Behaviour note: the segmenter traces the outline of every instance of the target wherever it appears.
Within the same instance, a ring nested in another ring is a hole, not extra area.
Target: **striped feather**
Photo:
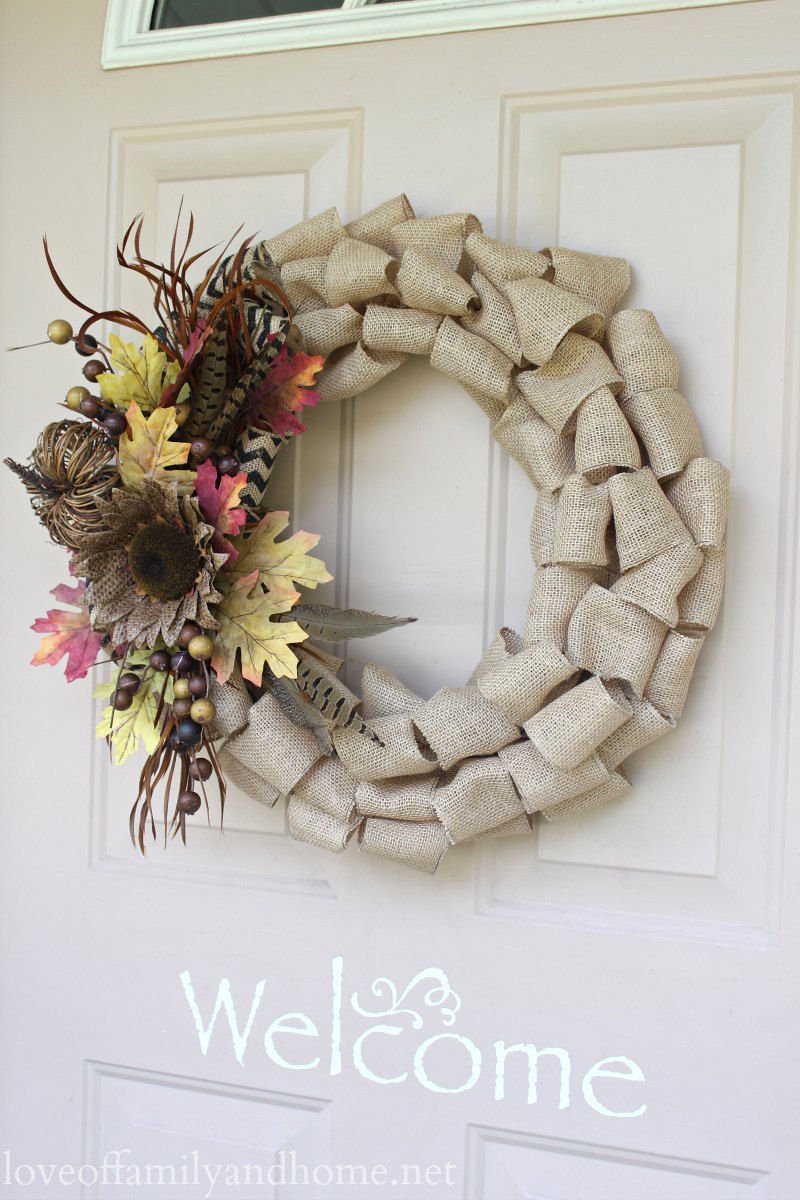
[[[199,381],[186,431],[193,437],[204,436],[209,426],[219,411],[223,401],[226,379],[228,342],[227,325],[223,322],[218,322],[206,344]]]
[[[301,648],[296,648],[299,661],[296,685],[305,700],[315,708],[331,726],[339,728],[352,728],[383,747],[382,742],[358,712],[358,705],[362,702],[319,661]]]

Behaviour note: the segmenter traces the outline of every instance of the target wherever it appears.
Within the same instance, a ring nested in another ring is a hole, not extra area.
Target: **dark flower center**
[[[200,567],[200,556],[191,535],[169,523],[158,521],[139,529],[133,538],[128,550],[128,561],[131,572],[140,590],[159,600],[177,599],[191,589],[197,577]]]

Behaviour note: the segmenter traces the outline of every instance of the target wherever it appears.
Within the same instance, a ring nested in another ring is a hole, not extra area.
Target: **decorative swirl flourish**
[[[354,1010],[363,1016],[376,1017],[407,1015],[412,1018],[411,1024],[413,1029],[421,1029],[423,1025],[423,1016],[416,1008],[400,1007],[414,989],[425,980],[436,981],[423,995],[423,1002],[427,1007],[439,1009],[445,1026],[453,1026],[461,1004],[460,996],[452,989],[448,976],[438,967],[429,967],[417,972],[399,996],[397,985],[387,977],[377,977],[372,983],[370,991],[379,1001],[389,997],[390,1001],[387,1007],[375,1010],[362,1007],[356,992],[351,995],[351,1004]]]

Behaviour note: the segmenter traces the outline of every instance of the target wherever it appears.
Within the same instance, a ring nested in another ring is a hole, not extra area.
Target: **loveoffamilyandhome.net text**
[[[76,1193],[85,1188],[175,1187],[177,1197],[186,1193],[177,1189],[190,1189],[204,1200],[211,1200],[228,1192],[240,1195],[247,1188],[308,1187],[340,1189],[343,1196],[351,1194],[346,1189],[365,1187],[428,1187],[439,1189],[456,1185],[456,1165],[452,1163],[404,1163],[392,1169],[381,1163],[307,1163],[300,1161],[295,1151],[278,1151],[270,1163],[224,1163],[205,1161],[197,1150],[181,1156],[173,1163],[148,1163],[135,1161],[132,1149],[126,1147],[107,1151],[98,1162],[70,1163],[34,1163],[15,1159],[10,1150],[3,1150],[0,1186],[14,1188],[16,1196],[28,1189],[33,1198],[50,1189],[75,1187]]]

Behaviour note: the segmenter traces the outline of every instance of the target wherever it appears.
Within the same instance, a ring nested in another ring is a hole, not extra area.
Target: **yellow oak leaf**
[[[161,485],[177,482],[179,494],[184,495],[191,493],[194,484],[195,471],[175,469],[186,464],[190,451],[189,442],[176,442],[169,440],[178,428],[173,407],[157,408],[146,419],[135,400],[127,409],[128,432],[120,437],[118,449],[118,468],[124,487],[133,492],[139,490],[144,479],[150,479]]]
[[[266,592],[258,585],[258,571],[237,579],[215,611],[220,626],[214,637],[214,649],[211,664],[220,683],[225,683],[235,667],[238,651],[243,677],[256,685],[261,686],[264,666],[268,666],[276,677],[297,678],[298,661],[288,644],[302,642],[308,636],[295,621],[278,622],[271,619],[275,615],[288,612],[299,597],[298,593],[284,583],[278,583]]]
[[[98,686],[94,694],[98,697],[110,697],[116,689],[117,680],[122,671],[138,667],[141,678],[140,686],[133,696],[131,706],[125,710],[115,710],[112,704],[106,707],[96,729],[96,736],[110,738],[112,746],[115,765],[119,765],[138,750],[140,738],[144,743],[147,752],[152,753],[158,743],[160,732],[155,722],[164,676],[146,668],[151,650],[129,653],[123,666],[119,667],[110,681]],[[172,681],[169,680],[165,701],[170,704],[173,698]]]
[[[127,343],[113,333],[109,338],[110,358],[113,372],[105,372],[97,378],[102,397],[119,408],[127,409],[131,402],[136,402],[144,412],[150,412],[157,406],[167,385],[174,382],[180,370],[180,364],[173,360],[167,361],[167,355],[159,349],[158,343],[152,335],[145,335],[143,346],[139,350],[133,342]]]
[[[144,411],[151,411],[159,402],[166,387],[175,381],[181,369],[180,363],[171,359],[158,347],[158,343],[152,335],[145,335],[143,346],[138,349],[133,342],[126,343],[113,333],[109,338],[110,351],[110,362],[115,372],[104,372],[97,380],[104,398],[122,408],[127,408],[131,401],[136,401]],[[181,398],[188,393],[188,388],[181,391]]]
[[[275,539],[289,526],[289,512],[277,511],[266,514],[255,527],[240,534],[232,543],[237,556],[231,567],[230,574],[237,579],[256,571],[259,583],[270,588],[295,583],[314,590],[318,584],[330,581],[333,577],[327,570],[323,561],[309,555],[307,551],[316,546],[320,539],[318,535],[300,531],[280,542]]]

